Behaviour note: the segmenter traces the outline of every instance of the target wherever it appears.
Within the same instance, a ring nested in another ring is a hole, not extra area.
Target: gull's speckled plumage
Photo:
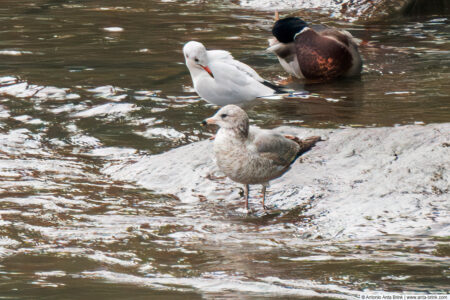
[[[270,180],[277,178],[285,173],[300,154],[310,149],[321,138],[317,137],[312,137],[304,141],[296,139],[291,139],[269,130],[265,130],[254,127],[249,127],[249,121],[246,112],[236,105],[227,105],[221,109],[212,117],[204,121],[208,124],[215,124],[220,126],[214,141],[214,150],[218,167],[228,177],[234,181],[245,185],[246,208],[248,209],[248,190],[250,184],[263,184],[263,208],[264,206],[265,189]]]

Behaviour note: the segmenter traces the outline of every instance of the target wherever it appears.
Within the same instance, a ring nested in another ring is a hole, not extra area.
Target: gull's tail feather
[[[296,157],[292,162],[293,163],[299,157],[306,152],[313,148],[317,142],[322,141],[322,140],[320,136],[312,136],[302,140],[295,136],[288,136],[290,135],[286,136],[285,137],[294,141],[300,146],[299,150]]]

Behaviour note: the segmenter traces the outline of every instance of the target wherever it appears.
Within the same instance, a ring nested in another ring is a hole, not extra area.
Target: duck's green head
[[[276,37],[279,42],[284,43],[289,43],[294,41],[294,36],[298,33],[304,28],[308,26],[306,22],[301,19],[297,17],[287,17],[276,21],[272,29],[272,34]]]

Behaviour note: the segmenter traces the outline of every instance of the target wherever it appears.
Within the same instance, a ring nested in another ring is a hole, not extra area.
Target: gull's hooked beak
[[[213,78],[214,78],[214,76],[212,72],[208,66],[199,65],[207,72],[208,72],[209,75]]]
[[[216,122],[214,118],[209,118],[204,120],[203,120],[200,125],[203,126],[209,125],[212,124],[216,124]]]

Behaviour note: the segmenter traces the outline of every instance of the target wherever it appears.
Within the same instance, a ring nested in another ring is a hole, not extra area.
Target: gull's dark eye
[[[195,62],[197,62],[198,64],[199,60],[198,58],[197,58],[195,58]]]
[[[219,116],[223,119],[227,117],[227,114],[222,114]]]

